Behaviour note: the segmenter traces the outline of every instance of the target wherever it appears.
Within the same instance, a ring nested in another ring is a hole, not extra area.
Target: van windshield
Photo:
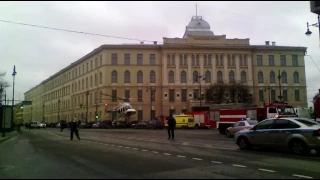
[[[293,107],[289,106],[281,106],[283,107],[279,106],[277,108],[277,113],[278,111],[279,115],[294,115],[296,114]]]

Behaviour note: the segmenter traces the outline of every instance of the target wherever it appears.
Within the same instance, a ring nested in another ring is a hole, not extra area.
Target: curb
[[[21,133],[16,133],[18,132],[14,133],[13,134],[8,136],[8,134],[4,139],[0,140],[0,144],[9,139]]]

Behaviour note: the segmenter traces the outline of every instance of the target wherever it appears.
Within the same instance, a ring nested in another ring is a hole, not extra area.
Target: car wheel
[[[306,154],[311,151],[310,150],[308,147],[303,141],[299,140],[293,140],[292,142],[291,140],[290,146],[290,150],[295,154],[300,154],[298,155]]]
[[[247,150],[251,149],[251,146],[247,138],[245,137],[240,137],[237,142],[238,145],[241,150]]]

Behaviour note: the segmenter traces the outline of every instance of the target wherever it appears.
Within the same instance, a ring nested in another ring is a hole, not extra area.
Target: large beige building
[[[227,39],[225,35],[214,35],[208,23],[199,16],[194,16],[191,20],[185,31],[183,38],[163,38],[163,44],[152,44],[120,45],[103,45],[68,66],[25,93],[25,100],[33,101],[33,109],[26,107],[24,111],[25,121],[32,120],[44,120],[48,122],[55,122],[59,119],[70,120],[74,118],[85,119],[87,111],[86,107],[88,103],[88,120],[93,121],[97,112],[104,121],[115,117],[110,113],[106,113],[114,108],[123,101],[114,97],[131,97],[130,103],[137,111],[136,120],[149,119],[154,116],[167,115],[171,112],[178,113],[192,110],[193,106],[199,106],[199,103],[193,103],[200,96],[198,76],[202,75],[206,79],[201,81],[202,95],[211,84],[219,82],[240,82],[249,86],[253,99],[253,103],[260,106],[265,102],[276,100],[280,92],[278,73],[281,72],[281,90],[284,101],[295,106],[307,107],[307,98],[304,56],[306,51],[306,47],[296,47],[278,46],[273,42],[267,42],[263,45],[250,45],[249,39]],[[80,104],[85,105],[81,109]]]

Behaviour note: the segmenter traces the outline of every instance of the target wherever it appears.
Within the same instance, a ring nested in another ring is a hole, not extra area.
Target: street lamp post
[[[200,75],[196,78],[198,78],[200,89],[200,111],[202,111],[202,94],[201,81],[206,79],[201,77],[203,76]]]
[[[308,21],[307,24],[307,32],[305,34],[308,36],[310,36],[312,33],[309,29],[310,26],[317,27],[318,27],[319,31],[319,40],[320,38],[320,15],[318,15],[318,23],[316,23],[309,25]]]
[[[279,72],[278,78],[279,82],[279,86],[280,92],[279,100],[282,101],[282,96],[281,83],[281,78],[280,69]]]
[[[13,124],[14,120],[14,91],[15,81],[15,77],[17,73],[16,70],[15,66],[14,64],[13,74],[12,72],[13,80],[13,88],[12,103],[12,115],[11,113],[12,117],[12,121],[11,124]]]
[[[58,122],[60,122],[60,102],[61,102],[59,98],[58,100]]]
[[[88,121],[88,99],[89,91],[87,91],[86,94],[86,124]]]
[[[152,112],[153,112],[152,105],[154,104],[152,104],[154,100],[153,96],[154,98],[153,94],[154,96],[154,92],[156,92],[156,91],[152,85],[150,88],[148,88],[147,89],[147,93],[148,91],[150,89],[150,107],[151,105],[150,110],[150,120],[153,120],[154,118]]]

